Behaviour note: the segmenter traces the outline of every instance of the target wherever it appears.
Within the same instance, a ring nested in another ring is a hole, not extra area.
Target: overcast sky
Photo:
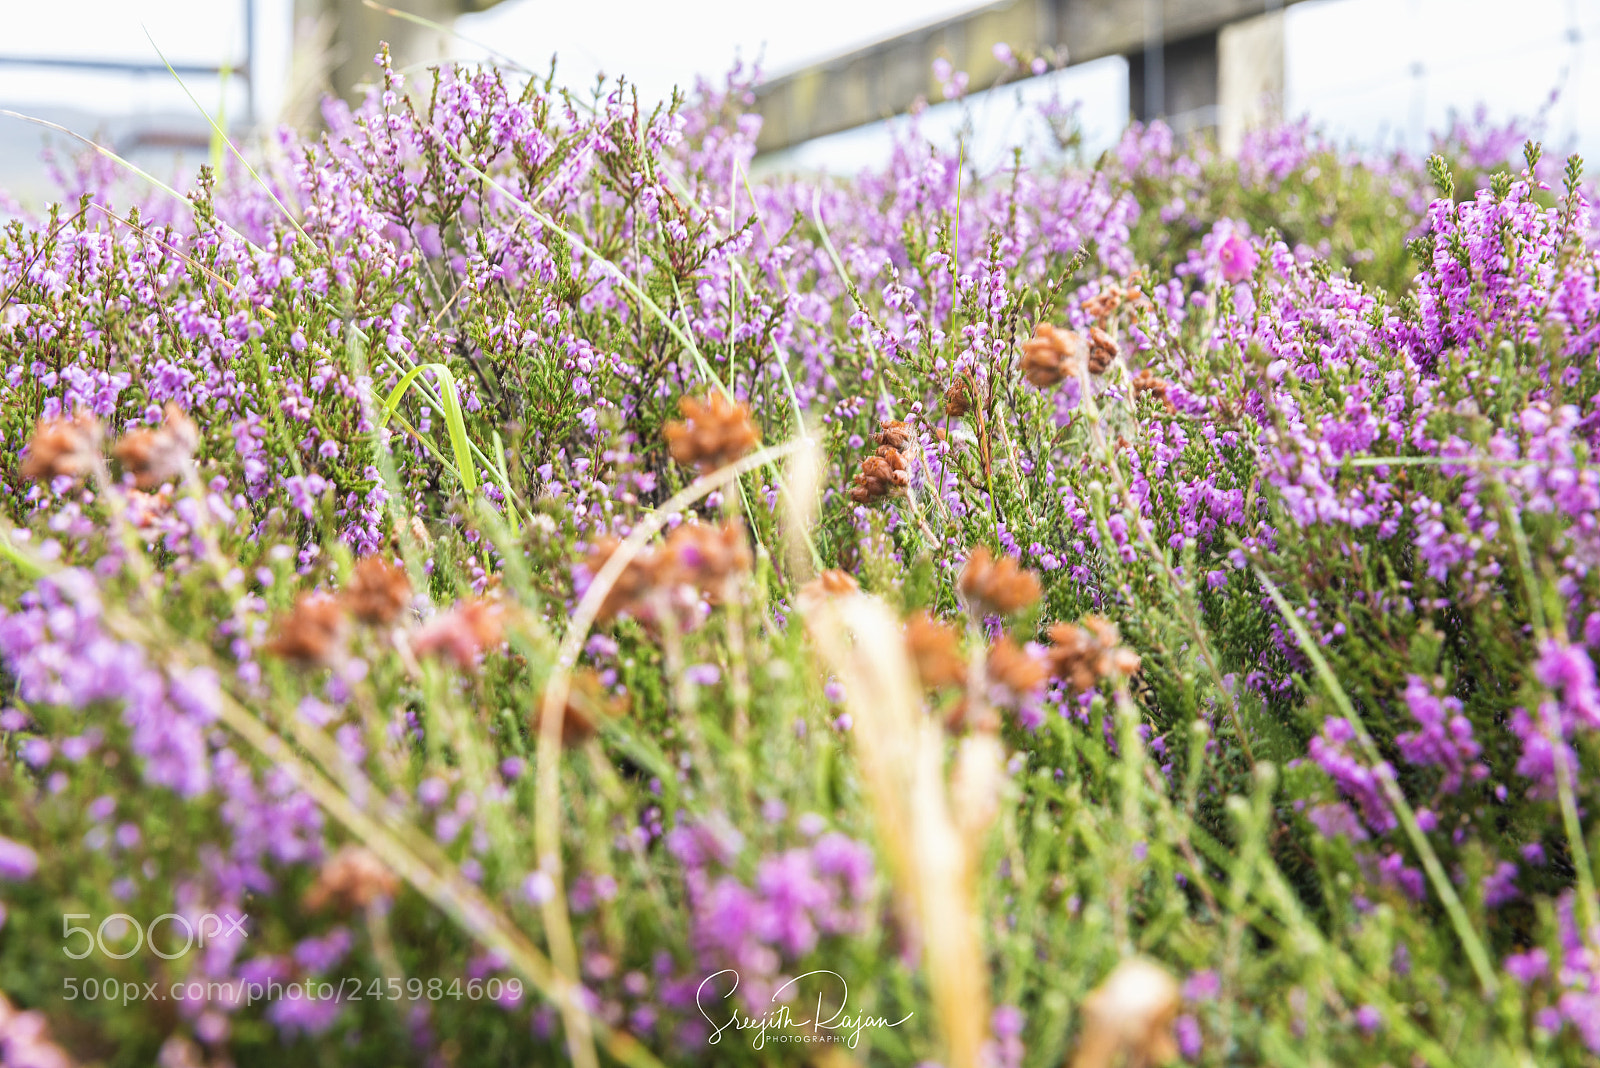
[[[1443,125],[1450,110],[1486,104],[1495,117],[1532,116],[1560,89],[1561,97],[1548,111],[1546,139],[1553,149],[1575,144],[1600,165],[1600,0],[1316,0],[1290,7],[1286,20],[1287,108],[1291,115],[1308,114],[1342,138],[1391,144]],[[495,10],[461,19],[457,28],[532,66],[542,67],[553,52],[568,84],[585,84],[598,72],[627,75],[648,93],[661,94],[702,74],[716,77],[739,55],[775,74],[971,7],[969,0],[808,0],[801,4],[722,0],[507,0]],[[243,56],[242,0],[5,0],[6,20],[0,53],[154,60],[143,26],[173,61],[215,63]],[[0,66],[0,105],[25,109],[70,106],[107,116],[191,109],[168,75],[109,76]],[[1116,58],[1074,69],[1029,92],[1055,91],[1084,100],[1084,123],[1094,143],[1105,144],[1119,132],[1127,110],[1125,68]],[[258,94],[264,114],[271,115],[282,95],[289,50],[291,0],[257,0]],[[881,150],[881,138],[842,136],[814,151],[812,162],[845,166],[868,162]],[[993,129],[1018,128],[1008,106],[981,103]],[[207,107],[215,107],[220,92],[215,80],[191,79],[191,87]],[[229,95],[235,115],[243,104],[236,84]]]

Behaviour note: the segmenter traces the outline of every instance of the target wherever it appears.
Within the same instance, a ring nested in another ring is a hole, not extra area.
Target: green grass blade
[[[1287,624],[1295,634],[1301,650],[1311,661],[1319,678],[1342,715],[1353,731],[1367,757],[1373,764],[1374,775],[1382,786],[1446,911],[1486,996],[1493,997],[1498,987],[1493,965],[1485,947],[1474,928],[1449,878],[1393,776],[1380,773],[1382,758],[1362,719],[1310,633],[1279,589],[1260,567],[1256,565],[1254,572]]]
[[[414,366],[406,372],[384,402],[384,422],[393,415],[406,392],[416,383],[423,372],[432,371],[439,383],[437,406],[442,410],[455,462],[454,469],[468,495],[475,493],[478,483],[475,463],[466,430],[457,382],[448,367],[441,363],[425,363]]]

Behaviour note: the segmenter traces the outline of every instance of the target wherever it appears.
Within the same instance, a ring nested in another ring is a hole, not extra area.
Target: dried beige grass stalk
[[[1149,1068],[1170,1062],[1179,1053],[1172,1028],[1181,1002],[1179,985],[1162,965],[1143,957],[1129,957],[1120,962],[1103,983],[1085,999],[1082,1007],[1083,1023],[1072,1068]]]
[[[923,950],[934,1001],[934,1018],[944,1035],[949,1068],[977,1068],[987,1036],[988,985],[973,887],[972,829],[959,826],[952,815],[944,783],[945,737],[939,725],[922,711],[917,684],[897,619],[881,601],[856,591],[806,600],[806,624],[825,662],[842,682],[853,721],[851,734],[896,891]],[[968,773],[973,786],[986,776]]]
[[[782,529],[784,560],[791,585],[797,588],[814,577],[820,569],[807,533],[814,524],[820,505],[820,493],[826,457],[816,439],[804,438],[800,448],[791,456],[782,485],[782,498],[785,520]]]

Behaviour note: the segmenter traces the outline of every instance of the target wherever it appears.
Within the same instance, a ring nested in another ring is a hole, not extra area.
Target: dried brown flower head
[[[408,524],[409,532],[423,550],[432,549],[433,539],[429,532],[426,524],[420,516],[413,514]]]
[[[999,731],[1001,723],[999,712],[984,701],[973,702],[964,696],[945,713],[944,722],[945,729],[952,734],[959,734],[967,731],[989,733],[995,733]]]
[[[315,592],[300,595],[289,613],[278,622],[276,637],[264,647],[271,654],[304,666],[324,666],[333,661],[340,651],[347,623],[344,607],[333,597],[325,593]]]
[[[40,419],[28,444],[28,451],[20,466],[20,472],[25,479],[47,482],[62,476],[82,478],[92,470],[98,458],[103,435],[102,427],[94,414],[81,412],[72,418]]]
[[[741,524],[730,520],[719,527],[698,523],[681,525],[668,536],[664,550],[674,563],[672,580],[692,584],[705,593],[715,604],[723,596],[727,581],[735,575],[750,571],[752,558],[746,534]]]
[[[643,548],[627,565],[608,590],[596,617],[603,622],[625,611],[637,613],[655,591],[676,582],[676,561],[671,553]],[[620,546],[618,539],[606,537],[596,543],[586,559],[586,568],[591,576],[597,576]]]
[[[1169,384],[1147,368],[1140,371],[1133,379],[1132,383],[1135,396],[1147,392],[1152,394],[1163,403],[1169,412],[1176,412],[1176,407],[1169,397]]]
[[[342,592],[344,604],[353,616],[362,622],[375,626],[391,625],[400,617],[411,597],[411,585],[403,568],[374,555],[361,558],[355,565],[350,581]]]
[[[902,453],[909,451],[917,442],[916,433],[908,422],[900,420],[885,420],[880,422],[881,429],[874,435],[877,445],[890,447]]]
[[[961,685],[966,681],[967,663],[961,652],[959,634],[956,629],[919,611],[907,620],[905,632],[907,650],[923,686],[930,689]]]
[[[1008,556],[994,558],[985,546],[977,546],[971,552],[961,574],[959,588],[971,609],[980,614],[1010,615],[1028,608],[1038,601],[1041,591],[1039,580],[1033,572],[1022,568],[1016,558]]]
[[[1046,654],[1051,674],[1063,680],[1077,692],[1089,691],[1102,680],[1117,675],[1130,676],[1139,670],[1139,656],[1122,644],[1117,626],[1100,616],[1088,616],[1078,625],[1062,623],[1051,626],[1049,634],[1052,643]]]
[[[806,585],[805,589],[814,589],[821,594],[833,596],[842,596],[859,592],[859,585],[853,576],[841,570],[829,569],[820,573],[818,577]]]
[[[990,682],[1003,686],[1020,696],[1032,693],[1043,684],[1048,674],[1047,666],[1008,637],[1002,637],[990,648],[986,662],[987,675]]]
[[[1047,388],[1076,373],[1087,353],[1087,347],[1082,336],[1073,331],[1061,329],[1047,323],[1040,323],[1036,327],[1033,337],[1022,344],[1021,369],[1025,378],[1037,388]]]
[[[562,718],[562,744],[568,748],[580,745],[597,734],[600,723],[620,715],[625,711],[625,703],[609,696],[597,673],[588,668],[582,668],[571,677]]]
[[[1083,1022],[1077,1052],[1072,1062],[1073,1068],[1109,1068],[1118,1064],[1130,1068],[1146,1068],[1167,1063],[1179,1054],[1173,1028],[1181,1001],[1178,983],[1164,967],[1142,957],[1123,959],[1101,985],[1086,998],[1082,1006]]]
[[[305,895],[304,903],[309,910],[318,911],[332,905],[343,911],[365,908],[381,898],[392,898],[399,888],[400,880],[376,855],[362,847],[352,844],[343,847],[323,864],[315,881]]]
[[[169,401],[164,408],[164,422],[156,429],[142,428],[130,431],[119,440],[113,450],[124,470],[134,475],[136,486],[142,490],[150,490],[164,483],[180,479],[188,466],[199,441],[199,429],[175,402]]]
[[[679,464],[697,469],[703,473],[712,471],[737,461],[759,443],[759,435],[747,406],[729,399],[720,392],[713,392],[704,400],[691,397],[680,398],[679,409],[685,420],[666,424],[664,431],[671,454]]]
[[[171,486],[164,486],[154,492],[148,493],[135,489],[127,494],[128,507],[126,515],[130,524],[137,529],[147,529],[165,516],[172,505],[173,493]]]
[[[972,399],[968,385],[963,381],[957,380],[944,393],[943,398],[944,410],[950,417],[957,418],[965,416],[972,408]]]
[[[891,445],[880,445],[875,454],[862,461],[861,469],[854,478],[849,494],[851,500],[858,504],[870,504],[889,497],[902,495],[912,479],[904,456]]]
[[[1093,374],[1103,374],[1120,353],[1119,343],[1106,331],[1097,325],[1090,328],[1090,343],[1088,361],[1089,371]]]
[[[823,571],[814,579],[802,586],[797,595],[797,603],[805,613],[810,614],[832,599],[846,597],[859,593],[860,587],[856,580],[845,571],[833,569]]]
[[[1120,305],[1123,298],[1123,291],[1114,285],[1108,287],[1097,294],[1085,300],[1082,305],[1084,312],[1103,326]]]
[[[454,661],[456,666],[464,670],[473,667],[480,652],[504,643],[504,606],[490,600],[474,599],[456,603],[451,609],[420,627],[412,637],[411,648],[419,655],[436,655]]]

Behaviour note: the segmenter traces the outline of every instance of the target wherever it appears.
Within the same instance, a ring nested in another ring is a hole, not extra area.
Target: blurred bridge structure
[[[757,151],[770,152],[909,112],[919,100],[938,101],[941,92],[932,65],[941,57],[969,77],[968,91],[977,92],[1028,75],[1028,57],[1045,57],[1053,70],[1064,55],[1066,66],[1122,54],[1128,60],[1129,98],[1134,119],[1163,119],[1181,133],[1214,128],[1223,151],[1236,151],[1245,130],[1263,121],[1282,101],[1284,86],[1283,7],[1298,0],[1002,0],[779,77],[757,87],[757,107],[764,119]],[[1006,44],[1025,64],[1019,72],[996,57],[994,47]]]

